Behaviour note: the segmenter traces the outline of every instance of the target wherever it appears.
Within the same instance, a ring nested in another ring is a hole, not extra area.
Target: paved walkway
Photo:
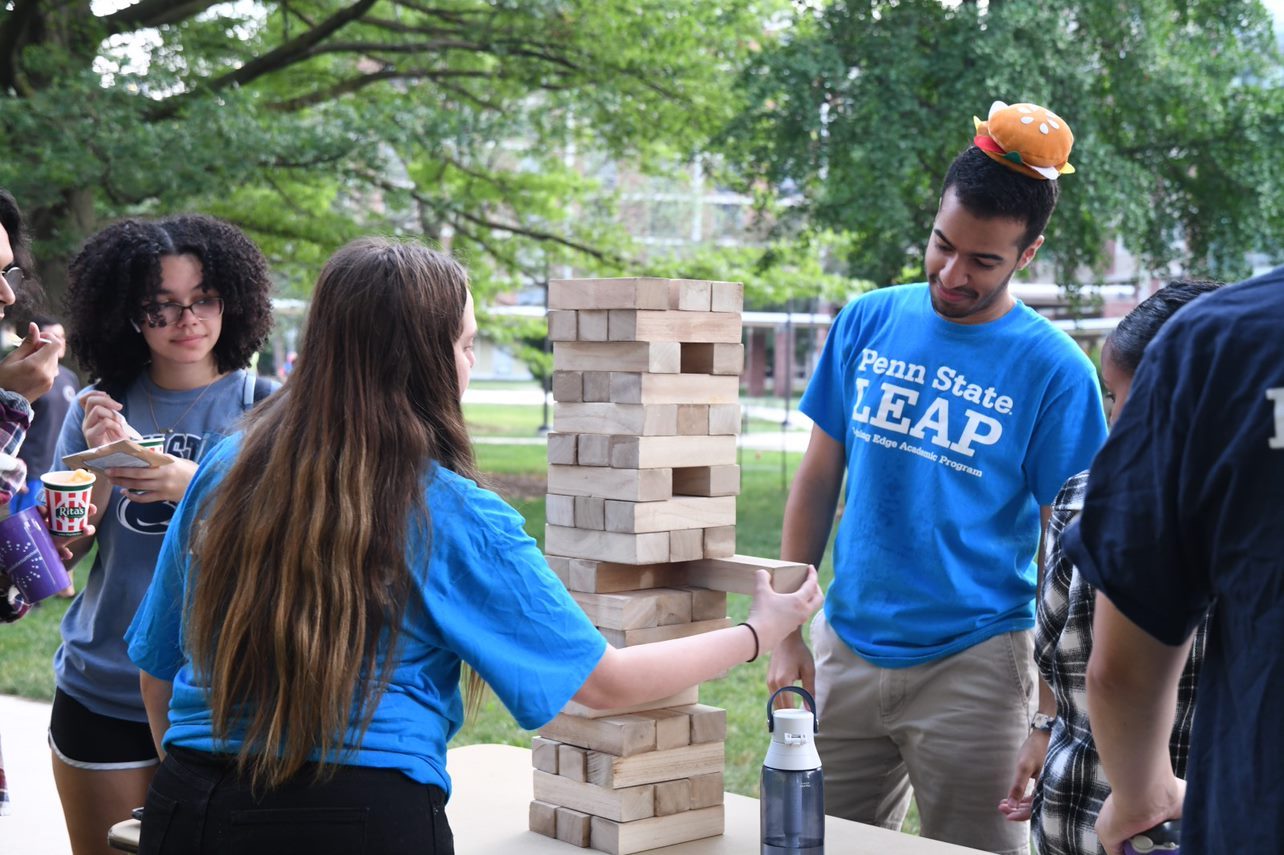
[[[6,777],[11,791],[12,815],[0,818],[0,854],[5,855],[69,855],[70,847],[59,801],[53,780],[50,754],[46,740],[51,705],[0,694],[0,740],[3,746]]]

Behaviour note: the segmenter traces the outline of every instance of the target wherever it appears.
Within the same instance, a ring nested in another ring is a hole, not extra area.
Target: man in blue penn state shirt
[[[1095,742],[1114,791],[1101,810],[1097,828],[1103,846],[1114,855],[1125,838],[1169,818],[1181,816],[1183,853],[1284,853],[1284,487],[1284,267],[1258,278],[1207,296],[1192,310],[1181,310],[1149,346],[1135,376],[1126,408],[1094,466],[1080,522],[1065,533],[1064,549],[1098,593],[1094,626],[1095,642],[1087,673],[1089,711]],[[1211,607],[1209,635],[1198,688],[1186,785],[1174,777],[1166,744],[1174,715],[1177,682],[1194,629]]]
[[[925,258],[928,283],[881,289],[858,298],[837,316],[801,408],[816,424],[785,510],[781,558],[819,565],[827,543],[844,474],[847,482],[826,609],[812,624],[813,655],[798,632],[773,653],[768,678],[772,689],[798,682],[817,691],[827,813],[898,829],[915,794],[925,836],[1010,855],[1028,852],[1029,824],[1008,822],[999,812],[1020,746],[1029,734],[1035,678],[1031,640],[1041,524],[1063,480],[1088,466],[1106,434],[1095,369],[1071,339],[1010,294],[1008,280],[1035,257],[1057,197],[1057,181],[1031,177],[974,146],[956,158],[945,179]]]

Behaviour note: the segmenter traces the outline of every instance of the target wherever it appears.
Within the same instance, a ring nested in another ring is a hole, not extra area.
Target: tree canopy
[[[1278,252],[1284,244],[1284,171],[1279,168],[1277,139],[1284,122],[1284,97],[1277,44],[1270,17],[1258,0],[988,0],[945,4],[935,0],[836,0],[799,3],[779,39],[758,54],[742,80],[747,108],[728,126],[722,146],[750,182],[767,183],[796,202],[781,227],[831,229],[845,237],[847,273],[886,284],[921,275],[922,254],[947,166],[973,137],[972,115],[985,116],[992,100],[1041,103],[1068,119],[1077,138],[1071,160],[1080,172],[1065,178],[1044,253],[1053,253],[1061,281],[1091,277],[1109,239],[1118,237],[1153,272],[1176,266],[1188,272],[1236,278],[1248,273],[1247,252]]]
[[[306,293],[321,261],[334,247],[359,233],[411,234],[446,243],[466,260],[483,289],[541,279],[562,265],[578,263],[604,273],[628,268],[628,237],[613,216],[610,190],[586,165],[586,157],[628,158],[641,164],[691,156],[734,111],[730,82],[778,2],[752,0],[707,5],[671,0],[290,0],[226,3],[213,0],[141,0],[106,11],[89,0],[11,0],[0,21],[0,126],[5,129],[6,156],[0,163],[0,185],[11,190],[32,219],[45,281],[59,292],[62,266],[86,235],[112,217],[196,209],[226,217],[256,238],[293,289]]]

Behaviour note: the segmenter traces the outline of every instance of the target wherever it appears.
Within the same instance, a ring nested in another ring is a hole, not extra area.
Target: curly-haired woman
[[[84,589],[62,622],[63,643],[54,658],[57,685],[49,736],[55,776],[74,853],[107,852],[106,830],[143,802],[158,762],[139,689],[139,673],[127,656],[123,635],[149,583],[173,511],[195,473],[200,456],[230,430],[253,401],[271,389],[245,370],[271,326],[270,281],[264,256],[242,232],[227,223],[205,216],[180,216],[157,222],[122,220],[91,237],[70,266],[66,313],[71,349],[96,383],[82,393],[66,415],[54,459],[123,438],[161,434],[171,464],[151,469],[112,469],[94,487],[97,554]],[[88,551],[91,538],[82,538],[72,546],[77,558]]]

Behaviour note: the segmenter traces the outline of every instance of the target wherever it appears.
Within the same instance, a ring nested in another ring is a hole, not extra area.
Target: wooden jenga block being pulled
[[[724,558],[709,558],[685,563],[681,566],[687,574],[688,584],[711,589],[752,596],[755,589],[755,571],[760,568],[765,569],[771,574],[773,590],[784,593],[795,591],[805,579],[807,574],[807,565],[771,559],[734,555]]]
[[[611,451],[611,464],[613,468],[626,469],[683,468],[735,464],[737,449],[736,439],[731,436],[617,436],[612,438]]]
[[[610,434],[648,436],[671,436],[677,433],[677,405],[638,405],[585,402],[581,403],[557,403],[554,407],[554,429],[562,433]],[[586,377],[596,372],[589,372]]]
[[[681,349],[680,366],[682,374],[742,375],[744,363],[744,345],[736,343],[716,343],[684,342]]]
[[[638,534],[611,532],[547,525],[545,533],[545,549],[552,554],[581,558],[602,558],[616,563],[629,564],[650,564],[667,560],[669,555],[669,532],[654,532]]]
[[[738,344],[741,340],[741,316],[731,312],[711,313],[697,313],[685,311],[646,311],[617,309],[609,311],[609,337],[611,341],[629,341],[720,343]],[[583,341],[583,313],[581,313],[580,326]]]
[[[651,278],[621,278],[617,279],[589,279],[551,280],[549,284],[548,304],[551,309],[618,309],[622,308],[664,310],[670,307],[670,280]]]
[[[604,371],[629,371],[677,374],[680,370],[680,345],[675,342],[606,342],[576,341],[576,342],[553,342],[553,363],[555,370]]]
[[[720,772],[724,763],[724,743],[704,743],[665,750],[658,750],[625,758],[599,752],[590,752],[587,756],[587,772],[589,781],[599,786],[614,789]]]
[[[677,497],[666,501],[634,502],[615,500],[605,500],[605,522],[607,531],[628,532],[652,532],[724,526],[734,526],[736,518],[735,497]]]
[[[625,855],[688,841],[722,834],[724,827],[724,805],[720,805],[666,816],[659,816],[628,822],[615,821],[595,815],[592,820],[591,847],[613,855]]]
[[[722,465],[714,466],[703,465],[699,466],[674,468],[671,484],[675,495],[698,496],[737,496],[740,491],[740,471],[738,465]]]
[[[738,400],[739,378],[731,376],[718,376],[710,374],[658,374],[618,371],[610,373],[610,393],[612,402],[624,404],[736,404]]]

